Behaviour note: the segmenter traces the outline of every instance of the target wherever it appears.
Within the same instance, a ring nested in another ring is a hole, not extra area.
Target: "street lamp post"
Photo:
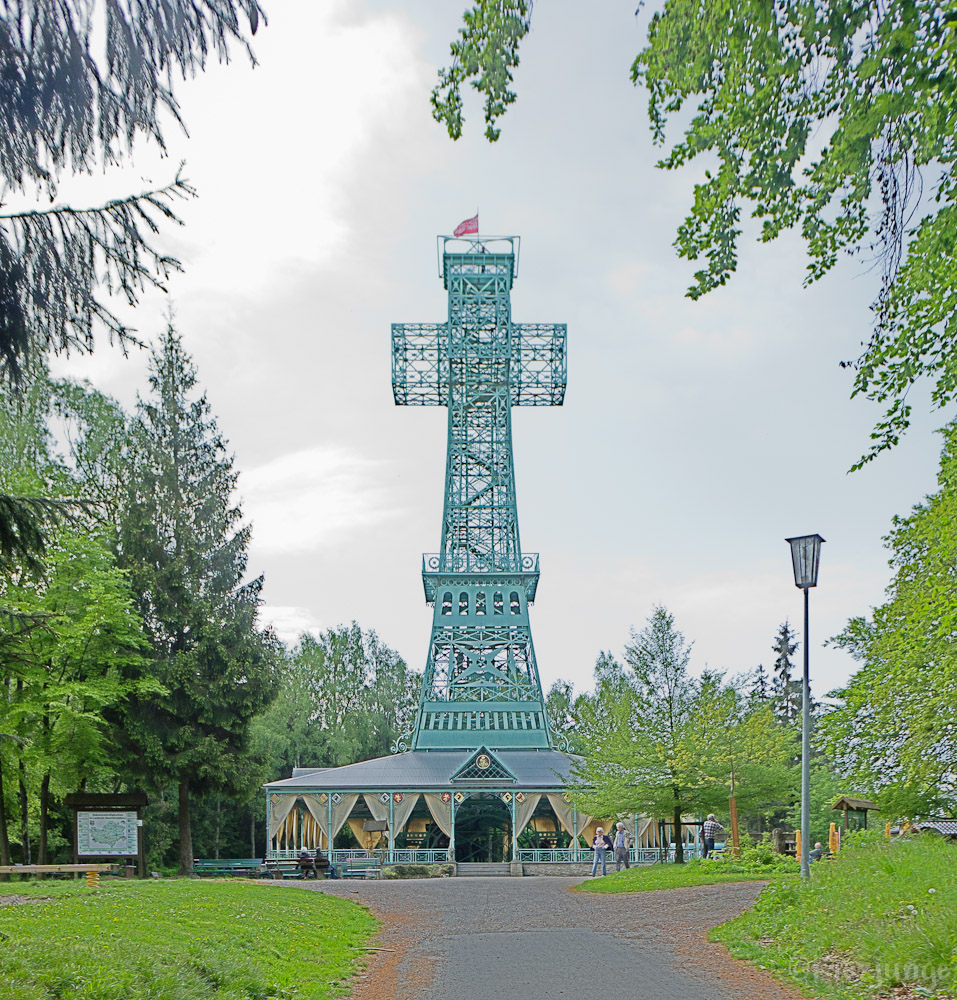
[[[802,704],[802,759],[801,782],[801,842],[800,873],[803,878],[809,877],[810,823],[809,799],[810,787],[810,701],[809,678],[809,588],[816,587],[821,545],[825,540],[818,534],[786,538],[791,548],[795,585],[804,590],[804,642]]]

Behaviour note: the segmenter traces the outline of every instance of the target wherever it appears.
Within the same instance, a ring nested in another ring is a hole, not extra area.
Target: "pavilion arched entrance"
[[[455,861],[461,863],[488,862],[505,862],[511,860],[512,846],[512,812],[497,793],[473,792],[455,809]]]

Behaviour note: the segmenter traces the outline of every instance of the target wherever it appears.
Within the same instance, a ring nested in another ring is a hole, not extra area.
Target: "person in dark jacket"
[[[302,879],[311,877],[315,878],[319,877],[315,862],[307,848],[303,847],[300,852],[298,862]]]
[[[323,852],[320,847],[317,846],[315,854],[315,866],[319,876],[327,876],[333,879],[339,878],[339,873],[337,868]]]

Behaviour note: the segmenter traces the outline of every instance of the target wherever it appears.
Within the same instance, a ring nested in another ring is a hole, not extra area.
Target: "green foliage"
[[[845,1000],[863,1000],[902,984],[912,987],[912,995],[952,995],[957,988],[957,873],[954,846],[933,837],[887,842],[874,834],[851,839],[836,860],[813,863],[810,879],[774,884],[765,889],[752,909],[712,932],[712,939],[723,941],[734,955],[756,962],[818,997],[824,995]]]
[[[608,816],[626,811],[670,818],[677,812],[726,813],[729,796],[735,794],[741,810],[769,810],[785,801],[793,779],[787,766],[795,751],[795,733],[775,722],[770,705],[750,702],[742,692],[713,673],[694,680],[687,672],[690,649],[666,608],[657,607],[641,633],[633,633],[621,666],[605,653],[596,666],[595,696],[581,698],[579,735],[585,762],[575,770],[584,804],[592,814]]]
[[[431,99],[434,119],[445,124],[451,138],[458,139],[461,135],[463,122],[461,88],[463,83],[470,80],[473,88],[485,95],[484,106],[487,139],[495,142],[501,131],[494,126],[496,122],[517,97],[509,88],[513,80],[511,69],[518,65],[518,45],[529,29],[532,5],[531,0],[478,0],[475,6],[464,14],[464,25],[457,40],[451,44],[452,66],[439,72],[439,82],[433,90]]]
[[[579,753],[581,748],[578,737],[578,716],[577,703],[571,683],[563,680],[556,680],[548,691],[545,700],[546,709],[553,736],[560,744],[567,743],[568,752]]]
[[[128,5],[87,0],[54,4],[7,0],[0,23],[0,169],[4,190],[36,197],[40,203],[55,201],[58,181],[64,174],[89,173],[129,158],[136,138],[145,137],[164,149],[163,118],[182,124],[171,84],[175,75],[190,76],[204,69],[211,54],[226,62],[231,42],[242,46],[252,58],[241,15],[254,35],[264,14],[256,0],[179,0]],[[173,182],[155,191],[112,201],[99,209],[81,210],[63,206],[0,214],[0,373],[19,383],[23,361],[37,348],[92,350],[94,330],[99,324],[122,340],[132,340],[132,331],[95,295],[101,286],[135,304],[144,285],[158,285],[179,262],[150,248],[149,241],[164,220],[178,221],[170,208],[171,199],[195,193],[179,175]]]
[[[146,640],[129,585],[103,540],[91,534],[61,533],[48,559],[48,573],[38,582],[30,580],[7,590],[5,597],[18,612],[42,617],[45,626],[23,635],[19,651],[19,664],[8,661],[8,669],[21,683],[2,709],[18,733],[28,738],[21,756],[41,774],[55,777],[55,791],[61,795],[100,775],[112,773],[111,736],[103,710],[121,704],[126,698],[161,693],[164,689],[152,678],[142,676]]]
[[[276,890],[262,885],[222,881],[177,880],[156,882],[106,882],[97,891],[74,885],[16,886],[14,891],[36,897],[24,905],[0,907],[0,931],[5,938],[0,957],[0,977],[9,1000],[46,1000],[77,995],[91,1000],[114,1000],[118,997],[150,997],[156,1000],[257,1000],[294,995],[309,1000],[339,997],[361,961],[363,945],[376,929],[376,920],[362,907],[318,893]]]
[[[151,398],[140,400],[131,429],[127,489],[120,516],[119,549],[122,564],[128,571],[151,646],[151,671],[166,691],[160,696],[129,699],[116,723],[136,771],[154,781],[167,779],[179,783],[181,871],[191,864],[192,852],[189,840],[188,791],[249,793],[254,773],[249,761],[251,721],[275,696],[280,645],[270,630],[259,630],[256,620],[263,578],[244,583],[249,527],[240,525],[241,511],[231,503],[237,477],[205,396],[196,394],[196,371],[171,326],[154,352],[151,364]]]
[[[654,142],[666,144],[668,123],[680,118],[686,127],[658,165],[675,170],[702,156],[710,163],[674,243],[681,257],[703,262],[688,293],[694,299],[726,283],[737,268],[737,248],[747,210],[764,243],[793,228],[802,234],[808,253],[807,283],[827,273],[844,253],[880,266],[882,279],[871,336],[856,362],[853,393],[887,406],[871,435],[871,448],[855,468],[896,444],[910,421],[909,389],[921,378],[933,383],[932,403],[940,408],[957,399],[957,298],[953,249],[957,238],[957,144],[957,21],[952,4],[921,0],[801,0],[667,0],[651,20],[647,44],[632,64],[631,79],[647,88]],[[474,75],[487,96],[488,138],[499,136],[491,124],[514,100],[507,67],[518,63],[517,46],[529,29],[530,6],[485,0],[467,14],[451,69],[442,71],[433,98],[434,113],[456,138],[462,129],[458,82]],[[498,72],[480,75],[483,66],[501,67]]]
[[[388,754],[393,743],[410,728],[417,704],[419,675],[410,670],[398,654],[382,643],[374,631],[363,631],[355,621],[350,625],[328,629],[317,637],[305,633],[282,662],[278,697],[255,722],[255,737],[264,752],[268,772],[262,780],[274,779],[280,774],[290,774],[293,766],[337,766]]]
[[[701,4],[698,0],[670,0],[652,19],[648,45],[635,60],[632,79],[646,84],[655,141],[664,143],[667,122],[688,104],[693,114],[681,140],[674,143],[660,166],[673,170],[706,152],[719,163],[695,189],[692,211],[679,230],[676,246],[681,257],[707,260],[689,293],[693,299],[726,282],[736,267],[742,205],[748,202],[764,242],[791,228],[800,229],[809,253],[808,282],[831,270],[841,253],[867,254],[881,263],[883,278],[872,336],[856,365],[855,393],[888,405],[885,417],[875,427],[866,461],[895,444],[909,421],[908,389],[920,377],[935,379],[934,402],[942,406],[953,399],[957,358],[952,349],[957,322],[949,249],[957,232],[953,207],[956,106],[954,99],[955,24],[950,7],[925,0],[836,0],[825,5],[809,0],[770,5],[758,0]],[[935,193],[932,203],[922,199],[924,184]],[[819,153],[814,150],[822,130],[826,140]]]
[[[850,651],[862,665],[845,688],[835,693],[840,705],[822,720],[822,745],[844,774],[878,799],[883,811],[898,818],[952,813],[957,807],[957,661],[953,640],[957,627],[957,582],[953,571],[957,558],[957,538],[952,527],[957,523],[957,425],[955,421],[943,430],[944,442],[937,491],[915,507],[907,518],[897,517],[886,541],[894,574],[884,603],[867,618],[854,618],[834,643]]]

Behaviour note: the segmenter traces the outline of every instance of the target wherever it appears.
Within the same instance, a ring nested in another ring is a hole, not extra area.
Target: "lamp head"
[[[795,586],[804,589],[816,586],[818,573],[821,545],[825,540],[818,534],[799,536],[785,539],[790,544],[791,549]]]

